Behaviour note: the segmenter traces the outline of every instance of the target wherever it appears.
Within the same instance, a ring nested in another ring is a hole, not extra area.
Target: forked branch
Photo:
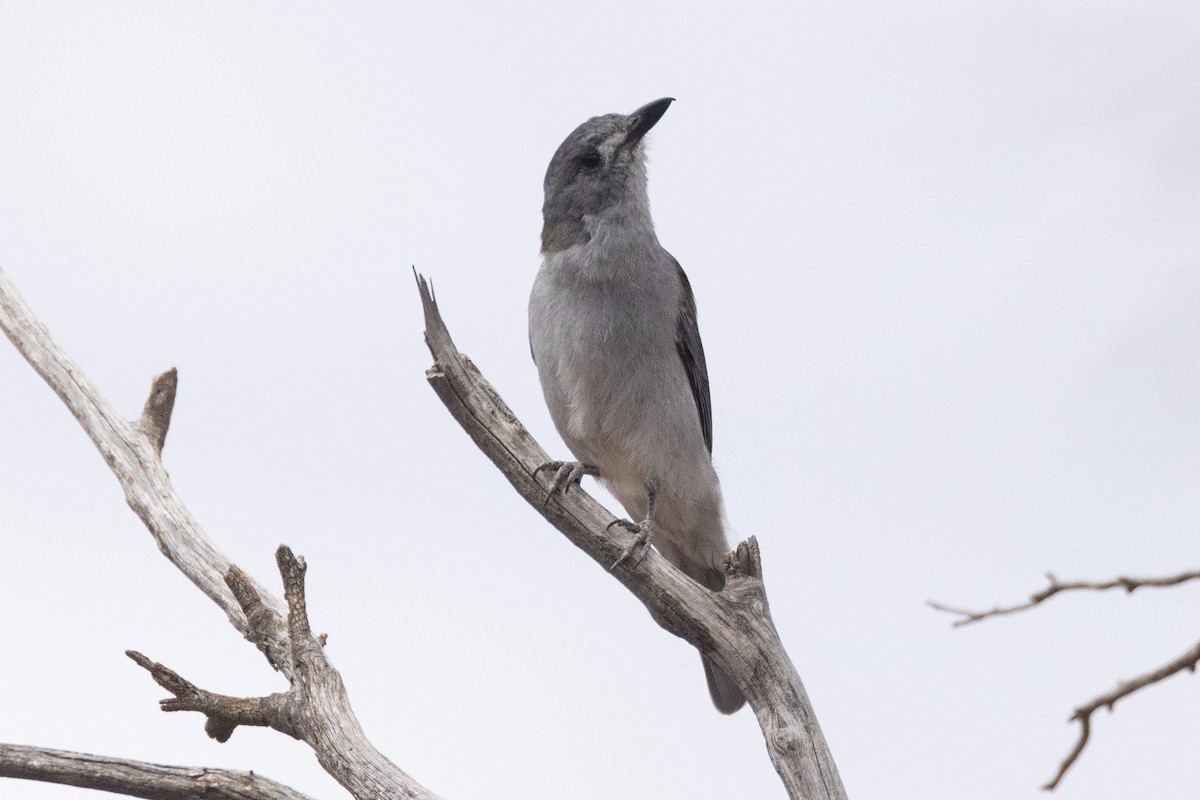
[[[303,562],[283,546],[276,552],[287,604],[253,581],[215,548],[175,492],[160,458],[178,385],[174,369],[156,378],[142,413],[135,422],[121,417],[30,311],[5,274],[0,270],[0,328],[73,413],[121,483],[129,504],[143,521],[161,550],[180,570],[223,609],[233,625],[263,652],[271,666],[283,673],[291,685],[287,692],[258,698],[234,698],[199,689],[168,668],[131,651],[129,655],[174,696],[162,703],[165,711],[194,710],[205,714],[208,735],[224,742],[238,725],[266,725],[303,740],[313,749],[324,769],[359,800],[406,798],[437,800],[435,796],[378,752],[361,729],[339,675],[325,657],[321,639],[312,636],[306,611]],[[21,773],[21,777],[54,780],[71,772],[46,769],[39,776]],[[147,797],[190,797],[196,794],[142,794]],[[134,782],[127,788],[136,795]]]
[[[86,375],[55,342],[44,325],[35,317],[5,273],[0,269],[0,326],[19,352],[67,406],[89,436],[121,484],[128,503],[149,530],[160,550],[179,570],[224,611],[235,628],[249,638],[250,632],[238,601],[228,588],[224,577],[233,564],[217,549],[175,492],[160,457],[167,433],[178,383],[174,369],[156,377],[140,419],[132,422],[121,416]],[[283,637],[265,643],[269,662],[286,675],[290,675],[289,648]],[[264,611],[282,622],[285,615],[282,602],[257,586],[264,603]]]

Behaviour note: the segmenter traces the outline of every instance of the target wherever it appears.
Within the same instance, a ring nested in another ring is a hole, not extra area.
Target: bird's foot
[[[626,561],[631,559],[630,566],[635,567],[641,562],[650,546],[654,532],[652,521],[648,519],[639,524],[623,519],[616,519],[605,528],[609,530],[615,526],[622,527],[635,534],[635,538],[612,565],[610,571]]]
[[[584,475],[598,476],[598,471],[596,467],[579,462],[561,461],[550,461],[538,467],[534,473],[535,480],[539,473],[545,470],[554,470],[555,474],[551,480],[548,492],[542,503],[543,508],[555,493],[567,494],[571,485],[579,485]]]

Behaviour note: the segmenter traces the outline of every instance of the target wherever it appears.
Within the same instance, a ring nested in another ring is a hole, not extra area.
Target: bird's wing
[[[681,296],[676,325],[676,347],[689,382],[697,408],[704,441],[710,454],[712,450],[712,420],[709,381],[704,353],[698,327],[695,299],[687,277],[679,263],[673,259],[681,285]]]

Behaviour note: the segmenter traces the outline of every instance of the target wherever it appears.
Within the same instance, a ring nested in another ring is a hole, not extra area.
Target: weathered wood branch
[[[616,564],[636,535],[611,525],[615,517],[583,490],[556,493],[550,502],[545,502],[554,472],[538,469],[551,460],[468,358],[456,349],[426,280],[416,276],[425,316],[426,341],[436,362],[426,373],[430,384],[459,424],[513,485],[517,492],[573,543],[617,579],[641,601],[658,625],[695,646],[736,681],[758,718],[770,756],[791,798],[807,800],[842,800],[846,796],[833,759],[801,681],[776,632],[768,606],[757,543],[753,538],[741,544],[727,563],[727,588],[717,594],[694,582],[651,549],[639,562],[631,558]]]
[[[195,686],[173,670],[131,650],[126,654],[150,673],[153,679],[173,696],[160,702],[163,712],[194,711],[206,715],[205,733],[219,742],[227,741],[237,726],[245,725],[271,728],[308,743],[316,753],[320,764],[357,798],[409,798],[433,800],[437,797],[422,787],[374,748],[357,722],[339,675],[327,660],[321,640],[313,636],[307,614],[305,592],[305,563],[286,546],[279,546],[275,557],[283,580],[289,612],[288,628],[295,673],[288,691],[261,697],[244,698],[217,694]],[[242,577],[239,571],[231,573],[230,583],[238,582]],[[256,600],[247,598],[246,605],[253,605]]]
[[[283,546],[277,554],[286,603],[254,582],[214,547],[175,493],[160,459],[178,384],[174,370],[157,377],[139,420],[124,420],[53,340],[0,270],[0,327],[74,414],[124,487],[128,504],[144,522],[165,555],[209,597],[291,683],[288,692],[257,698],[228,697],[200,689],[169,669],[133,652],[129,654],[174,696],[163,702],[164,711],[193,710],[205,714],[208,734],[224,742],[238,725],[266,725],[303,740],[314,749],[322,766],[357,798],[437,798],[374,749],[359,726],[338,673],[325,658],[323,638],[312,635],[306,611],[303,562]],[[744,541],[727,561],[727,588],[717,595],[691,581],[653,551],[614,566],[634,535],[608,526],[614,518],[582,490],[544,502],[547,488],[536,477],[537,468],[549,460],[471,363],[456,351],[424,281],[420,281],[430,347],[436,361],[428,379],[456,418],[524,496],[579,547],[618,578],[641,601],[660,626],[694,644],[737,681],[757,715],[771,757],[791,797],[807,800],[841,800],[846,794],[801,682],[782,645],[769,614],[756,540]],[[118,764],[136,772],[138,764],[67,754],[58,765],[11,766],[11,775],[90,786],[86,764],[103,762],[114,766],[95,788],[148,797],[195,796],[195,782],[181,794],[142,794],[146,778],[116,768]],[[239,797],[301,798],[283,786],[276,795],[264,782],[244,791]]]
[[[160,701],[160,707],[164,712],[185,711],[199,712],[206,716],[205,730],[212,739],[223,743],[228,741],[236,727],[240,725],[274,728],[295,738],[301,738],[288,715],[289,694],[277,693],[265,697],[245,698],[215,694],[199,688],[166,666],[153,661],[137,651],[128,650],[125,655],[150,673],[155,682],[172,694],[171,698]]]
[[[168,428],[178,380],[173,369],[154,379],[144,412],[134,423],[120,416],[87,376],[54,341],[45,327],[32,313],[5,273],[0,269],[0,326],[19,352],[67,406],[89,436],[123,488],[128,505],[141,518],[160,549],[173,564],[224,611],[235,628],[250,639],[250,631],[240,606],[224,580],[232,563],[213,544],[175,492],[160,457]],[[286,676],[290,674],[290,650],[283,637],[268,643],[268,660]],[[260,590],[267,612],[282,622],[286,611],[278,599]]]
[[[216,549],[174,491],[160,458],[175,397],[176,376],[173,370],[156,378],[141,417],[134,423],[121,418],[93,384],[52,339],[44,325],[36,319],[5,274],[0,269],[0,327],[27,360],[71,410],[123,486],[128,503],[141,518],[166,557],[223,609],[235,628],[263,651],[271,665],[289,678],[289,692],[264,698],[232,698],[205,692],[139,654],[130,654],[176,697],[164,703],[164,711],[196,710],[206,714],[208,734],[223,742],[238,724],[265,724],[306,741],[328,773],[359,800],[438,799],[379,752],[362,732],[340,677],[324,655],[322,640],[312,635],[305,607],[303,562],[282,546],[276,556],[284,584],[286,604],[253,581]]]
[[[198,767],[169,766],[31,746],[0,744],[0,777],[24,779],[60,784],[153,800],[193,800],[200,797],[210,800],[312,800],[308,796],[255,773]]]

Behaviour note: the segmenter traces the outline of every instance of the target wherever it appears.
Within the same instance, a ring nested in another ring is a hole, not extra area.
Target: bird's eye
[[[599,167],[602,161],[601,156],[596,152],[592,152],[585,155],[580,159],[580,163],[584,168],[593,169]]]

